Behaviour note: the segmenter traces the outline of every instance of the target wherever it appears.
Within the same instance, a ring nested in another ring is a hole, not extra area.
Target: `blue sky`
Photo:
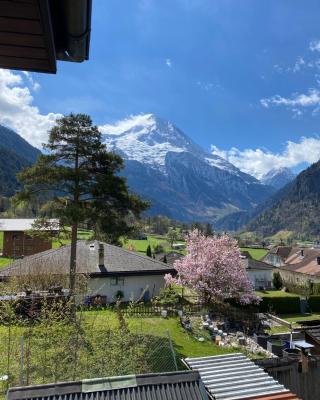
[[[320,157],[318,142],[320,111],[320,28],[319,24],[320,2],[311,0],[192,0],[94,0],[90,60],[84,64],[59,63],[57,75],[29,74],[22,77],[19,82],[1,83],[10,89],[17,87],[30,91],[19,95],[32,109],[39,125],[44,129],[57,113],[80,112],[90,113],[97,124],[112,123],[129,116],[141,113],[152,113],[171,121],[206,149],[216,146],[215,151],[245,170],[258,176],[273,164],[284,166],[289,158],[288,166],[296,170]],[[18,129],[20,125],[7,116],[0,116],[0,121]],[[33,142],[32,133],[21,128],[21,134]],[[287,141],[295,143],[294,152],[288,148]],[[312,158],[302,156],[309,149],[313,152]],[[6,74],[1,80],[15,80]],[[0,108],[6,101],[0,98]],[[256,169],[250,172],[253,162]]]

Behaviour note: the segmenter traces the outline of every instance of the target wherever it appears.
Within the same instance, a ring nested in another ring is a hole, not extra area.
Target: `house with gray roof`
[[[108,244],[96,241],[90,242],[78,241],[77,250],[77,262],[76,271],[78,276],[82,275],[87,278],[88,296],[102,298],[104,303],[114,302],[119,295],[125,301],[149,300],[158,294],[165,284],[164,276],[169,273],[175,275],[175,270],[166,264],[149,257]],[[56,249],[47,250],[41,253],[16,260],[11,265],[0,272],[0,279],[5,280],[14,277],[30,277],[30,283],[40,281],[39,276],[60,276],[68,277],[71,245],[66,245]]]

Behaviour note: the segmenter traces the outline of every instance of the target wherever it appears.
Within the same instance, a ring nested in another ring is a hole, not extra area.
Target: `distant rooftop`
[[[37,219],[17,218],[8,218],[4,219],[0,219],[0,231],[25,231],[32,230],[33,228],[32,224],[33,225],[36,220]],[[59,229],[59,220],[57,219],[49,219],[48,222],[48,226],[43,227],[42,231],[43,230],[49,230],[47,231],[53,230],[58,231]]]
[[[49,400],[55,399],[64,400],[170,400],[178,399],[185,400],[207,400],[209,399],[198,372],[188,371],[174,372],[154,374],[122,376],[121,377],[101,378],[89,380],[84,380],[76,382],[57,383],[46,385],[41,385],[24,387],[10,388],[7,395],[7,400],[22,400],[26,399],[30,400],[34,399]]]

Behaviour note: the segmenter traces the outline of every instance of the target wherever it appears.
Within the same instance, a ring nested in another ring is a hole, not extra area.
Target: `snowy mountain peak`
[[[230,163],[217,155],[213,155],[205,151],[169,121],[164,120],[152,114],[138,114],[140,115],[131,116],[112,125],[108,124],[104,125],[100,128],[103,134],[104,140],[109,150],[114,150],[120,152],[123,157],[130,160],[134,160],[166,173],[166,157],[169,152],[177,153],[188,152],[200,159],[211,166],[226,170],[231,173],[237,175],[244,175],[235,167]]]
[[[261,181],[263,184],[271,186],[277,189],[281,188],[290,182],[295,178],[295,176],[291,170],[289,168],[285,167],[279,167],[281,168],[276,168],[272,169],[261,178]]]

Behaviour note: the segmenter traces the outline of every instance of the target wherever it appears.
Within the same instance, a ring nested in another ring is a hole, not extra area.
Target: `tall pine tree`
[[[55,126],[50,130],[48,144],[44,145],[46,153],[40,156],[36,164],[19,174],[19,179],[25,188],[17,196],[17,201],[26,200],[48,191],[51,195],[51,204],[56,216],[60,218],[61,224],[71,226],[70,283],[69,281],[70,297],[74,298],[75,290],[77,247],[77,233],[79,223],[85,221],[94,228],[96,233],[108,237],[112,237],[113,242],[121,235],[129,232],[128,216],[132,214],[137,217],[147,208],[148,204],[129,192],[125,179],[117,174],[123,167],[123,160],[117,155],[108,151],[101,140],[101,134],[96,126],[92,125],[91,117],[84,114],[71,114],[57,120]]]

